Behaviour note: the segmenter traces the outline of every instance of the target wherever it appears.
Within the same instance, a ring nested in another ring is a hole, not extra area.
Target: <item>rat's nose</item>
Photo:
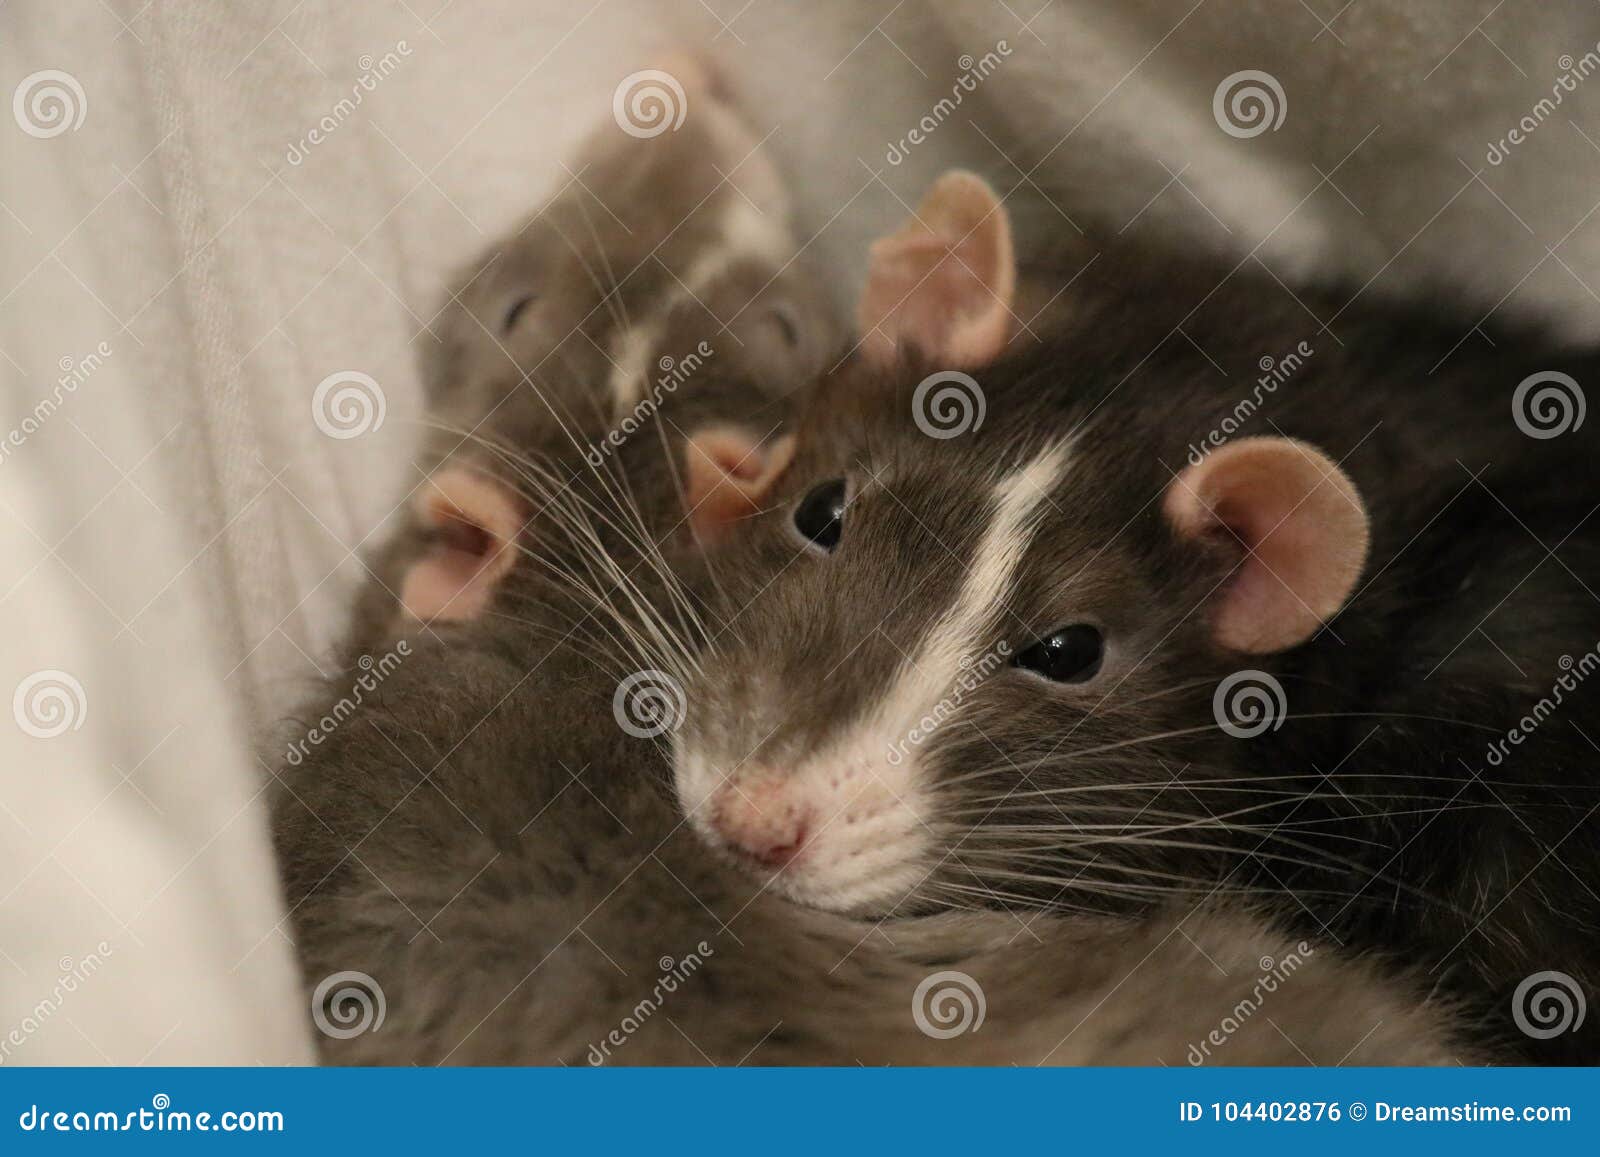
[[[794,859],[802,849],[808,834],[809,820],[806,810],[796,803],[780,784],[758,782],[729,784],[721,789],[712,802],[711,817],[712,826],[731,848],[767,867],[780,867]]]

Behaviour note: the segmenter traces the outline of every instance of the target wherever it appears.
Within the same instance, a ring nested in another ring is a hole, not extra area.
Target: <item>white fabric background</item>
[[[0,701],[37,671],[63,671],[83,689],[64,733],[40,739],[0,713],[0,1063],[287,1063],[312,1056],[263,822],[264,770],[251,741],[296,701],[361,574],[356,558],[414,475],[406,457],[417,407],[412,345],[433,316],[447,273],[563,179],[559,164],[576,138],[609,113],[612,88],[663,44],[718,55],[749,89],[756,122],[797,183],[803,219],[849,300],[865,240],[899,217],[929,178],[951,162],[978,164],[1005,189],[1069,129],[1050,166],[1121,222],[1146,212],[1190,230],[1195,243],[1260,254],[1301,275],[1332,269],[1401,293],[1447,281],[1477,304],[1551,318],[1581,336],[1597,315],[1585,215],[1599,154],[1574,131],[1599,95],[1576,97],[1507,167],[1476,181],[1484,148],[1551,87],[1556,53],[1594,47],[1593,7],[1540,6],[1538,21],[1468,3],[1406,20],[1364,4],[1329,31],[1299,6],[1217,2],[1186,17],[1186,5],[1072,3],[1003,5],[972,0],[944,26],[920,5],[483,0],[283,0],[236,4],[125,0],[15,0],[0,11],[0,87],[6,96],[40,69],[69,71],[88,102],[80,128],[41,140],[0,115],[0,438],[21,428],[62,372],[106,343],[102,364],[0,460]],[[892,169],[883,151],[950,89],[959,52],[981,55],[1004,37],[1019,55],[997,79],[989,138],[1030,140],[1030,161],[1016,168],[981,134],[950,124]],[[1270,60],[1290,88],[1286,128],[1257,147],[1216,134],[1208,97],[1220,75]],[[366,372],[386,397],[385,425],[362,438],[331,439],[311,419],[311,393],[330,373]],[[286,155],[351,90],[364,65],[404,43],[398,67],[299,165]],[[1366,61],[1360,93],[1339,89],[1339,61]],[[1367,144],[1333,190],[1320,180],[1366,136]]]

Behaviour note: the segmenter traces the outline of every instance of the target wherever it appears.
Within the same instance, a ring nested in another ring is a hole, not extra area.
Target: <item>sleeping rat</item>
[[[491,245],[459,276],[439,317],[437,342],[424,346],[423,372],[428,410],[442,425],[470,428],[491,417],[499,436],[516,446],[529,445],[558,418],[588,440],[600,440],[659,389],[693,371],[697,345],[675,343],[669,330],[687,314],[713,350],[703,360],[734,349],[765,396],[780,397],[826,368],[846,335],[792,231],[790,196],[766,149],[719,74],[695,58],[674,60],[671,70],[684,89],[683,122],[671,131],[640,138],[609,118],[589,134],[552,197],[504,238]]]
[[[772,888],[814,907],[877,915],[992,903],[1139,912],[1177,896],[1239,891],[1290,897],[1302,924],[1348,944],[1393,950],[1485,1009],[1501,1039],[1549,1061],[1596,1057],[1597,1024],[1526,1035],[1528,978],[1551,972],[1578,994],[1600,982],[1600,786],[1594,775],[1600,695],[1584,678],[1600,663],[1599,446],[1580,389],[1600,363],[1488,325],[1467,334],[1420,313],[1370,310],[1348,299],[1290,294],[1261,277],[1110,239],[1059,295],[1050,327],[1010,352],[1017,273],[1005,211],[981,180],[957,173],[939,182],[905,229],[873,246],[858,353],[824,381],[807,411],[793,464],[750,488],[768,507],[720,551],[725,620],[687,686],[687,720],[673,742],[677,795],[698,831]]]
[[[640,138],[610,117],[591,131],[543,206],[479,254],[452,284],[421,355],[429,430],[417,464],[426,475],[452,464],[494,469],[504,457],[548,452],[570,482],[592,498],[619,485],[614,461],[618,445],[632,437],[659,438],[659,403],[679,392],[678,420],[709,428],[718,414],[743,413],[760,448],[782,425],[791,392],[824,370],[848,336],[793,230],[784,182],[722,77],[698,58],[676,57],[670,68],[684,89],[684,121],[673,131]],[[463,613],[484,588],[449,584],[450,606],[431,601],[425,585],[401,591],[410,563],[430,549],[459,569],[478,567],[485,541],[454,521],[408,518],[369,566],[377,578],[362,594],[354,640],[369,644],[395,629],[396,602],[409,598],[424,619]],[[665,474],[634,499],[678,501]],[[446,501],[433,486],[420,484],[412,494],[418,507]],[[740,471],[748,449],[718,460],[721,469]],[[713,455],[736,449],[713,438],[705,444]]]
[[[495,427],[497,398],[518,396],[519,385],[438,377],[440,406],[458,427],[487,418],[496,440],[447,446],[414,507],[420,539],[394,558],[393,584],[412,618],[374,614],[355,628],[346,663],[307,714],[325,721],[281,766],[273,820],[299,950],[329,1059],[353,1062],[690,1063],[713,1062],[1168,1063],[1437,1063],[1474,1056],[1450,1004],[1422,1000],[1416,983],[1313,941],[1287,940],[1254,914],[1211,905],[1133,920],[972,911],[876,924],[793,905],[705,848],[675,808],[660,748],[708,628],[703,594],[723,578],[674,527],[686,520],[704,543],[753,514],[751,498],[786,462],[787,442],[762,436],[772,409],[760,366],[722,355],[663,397],[648,427],[594,461],[581,379],[561,380],[565,401],[518,425]],[[696,336],[680,311],[638,311],[668,334],[645,361]],[[482,356],[477,318],[463,309],[450,322],[458,358]]]

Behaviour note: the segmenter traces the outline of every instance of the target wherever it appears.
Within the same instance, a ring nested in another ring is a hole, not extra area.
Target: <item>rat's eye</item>
[[[793,517],[794,528],[811,544],[822,551],[832,552],[841,538],[843,518],[846,506],[846,479],[833,479],[813,487],[796,507]]]
[[[1100,670],[1103,656],[1103,638],[1099,630],[1086,624],[1075,624],[1058,629],[1017,653],[1013,661],[1014,666],[1030,671],[1054,682],[1083,683],[1092,679]]]
[[[527,307],[536,300],[536,295],[530,293],[520,296],[513,300],[507,308],[502,321],[502,332],[508,332],[512,329]]]
[[[770,314],[774,323],[786,346],[792,348],[799,346],[801,336],[800,323],[795,311],[788,305],[780,303],[772,307]]]

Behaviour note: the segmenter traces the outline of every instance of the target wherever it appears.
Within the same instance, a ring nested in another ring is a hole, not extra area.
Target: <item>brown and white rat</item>
[[[1060,276],[1050,324],[1018,334],[1016,263],[1004,207],[979,179],[956,173],[938,182],[906,228],[874,245],[857,352],[825,380],[807,410],[792,463],[752,487],[767,508],[721,550],[722,623],[690,681],[673,757],[679,802],[703,835],[775,890],[814,907],[876,915],[992,903],[1132,913],[1221,890],[1280,897],[1308,927],[1348,945],[1398,953],[1486,1011],[1500,1040],[1545,1060],[1595,1059],[1600,1028],[1569,1017],[1568,1032],[1526,1034],[1525,978],[1555,971],[1580,992],[1600,983],[1599,687],[1582,681],[1600,662],[1600,453],[1579,383],[1595,378],[1600,358],[1550,353],[1535,337],[1280,288],[1263,277],[1112,238]]]
[[[705,847],[677,809],[659,741],[670,729],[675,690],[693,675],[708,628],[703,593],[724,578],[677,532],[681,485],[700,541],[723,535],[756,511],[749,500],[784,465],[785,444],[761,437],[768,402],[760,370],[731,357],[710,358],[692,380],[662,397],[648,429],[613,446],[599,467],[567,416],[494,428],[494,389],[459,403],[455,425],[489,419],[497,452],[472,441],[443,454],[414,511],[424,533],[420,548],[395,558],[394,582],[413,619],[378,614],[358,625],[341,672],[329,678],[307,716],[332,722],[280,764],[273,818],[295,935],[329,1060],[367,1063],[1441,1063],[1474,1055],[1450,1004],[1422,999],[1423,988],[1363,959],[1274,932],[1258,915],[1217,905],[1130,920],[976,911],[877,923],[796,906]],[[476,319],[460,315],[458,351],[476,342]],[[377,650],[407,643],[402,661],[373,663]],[[670,715],[633,718],[630,709],[650,701]],[[454,387],[457,400],[482,386],[469,372]],[[351,1024],[364,998],[382,1021]],[[570,392],[564,409],[585,414],[584,394]]]

